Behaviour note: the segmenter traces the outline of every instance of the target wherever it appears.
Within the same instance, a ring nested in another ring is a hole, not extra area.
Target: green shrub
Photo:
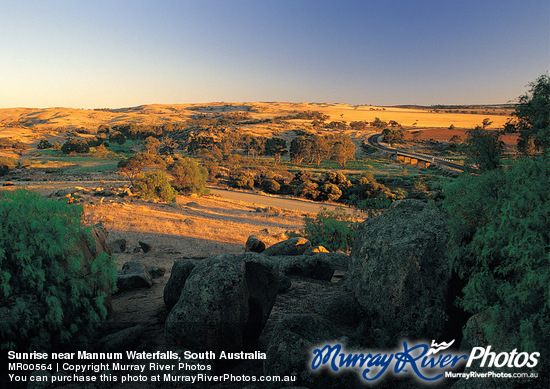
[[[206,186],[206,182],[208,175],[208,171],[194,160],[190,158],[177,159],[169,168],[169,172],[174,177],[174,186],[179,192],[190,193],[203,194],[207,192]]]
[[[132,187],[134,192],[142,199],[159,199],[166,202],[175,202],[176,196],[176,192],[170,184],[167,174],[163,171],[159,170],[152,170],[142,175],[135,180]]]
[[[335,201],[339,199],[342,195],[342,191],[340,189],[337,185],[327,182],[319,188],[319,194],[317,198],[318,200],[325,201],[323,200]]]
[[[61,148],[61,151],[66,154],[75,153],[88,153],[90,149],[88,143],[84,140],[74,138],[70,138],[65,142]]]
[[[38,149],[48,149],[53,147],[53,146],[47,139],[43,139],[38,143],[37,148]]]
[[[254,178],[251,172],[245,171],[240,171],[240,170],[230,174],[230,178],[229,182],[230,186],[237,188],[250,189],[254,189]]]
[[[44,199],[34,192],[20,190],[0,193],[0,318],[1,349],[18,350],[48,350],[51,346],[67,342],[77,334],[87,335],[104,320],[107,313],[104,303],[105,296],[111,292],[116,280],[116,267],[111,257],[104,253],[86,261],[80,246],[87,238],[91,248],[89,230],[81,228],[82,207]]]
[[[444,207],[452,217],[451,232],[457,245],[451,254],[451,263],[466,283],[460,303],[465,310],[474,314],[482,312],[488,313],[489,319],[483,325],[490,344],[503,344],[511,349],[517,348],[527,352],[540,351],[543,360],[547,360],[549,354],[550,310],[548,281],[550,277],[550,231],[548,223],[550,219],[550,155],[517,162],[505,170],[491,170],[477,176],[463,175],[446,189]]]
[[[264,190],[268,193],[277,193],[280,191],[281,187],[280,183],[274,179],[271,178],[264,181],[263,181],[261,186],[263,190]]]
[[[359,223],[354,221],[352,217],[346,213],[343,208],[339,208],[333,212],[324,209],[317,214],[315,218],[305,217],[304,220],[305,221],[304,236],[308,238],[313,245],[322,245],[330,251],[342,250],[347,251],[351,250],[355,236],[357,227]]]

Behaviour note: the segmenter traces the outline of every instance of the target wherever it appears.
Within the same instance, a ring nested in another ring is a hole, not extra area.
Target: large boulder
[[[302,255],[307,252],[311,251],[312,246],[309,240],[305,238],[299,237],[295,237],[290,239],[277,243],[271,246],[264,251],[263,250],[263,254],[269,256],[291,256]]]
[[[171,272],[171,275],[164,289],[164,301],[167,306],[172,307],[177,303],[187,279],[197,263],[197,261],[192,259],[184,259],[180,260],[176,260],[173,265]]]
[[[225,351],[239,351],[250,348],[257,340],[268,318],[276,298],[279,279],[278,272],[274,265],[260,254],[248,253],[239,256],[223,255],[208,259],[196,265],[187,279],[179,299],[166,320],[165,333],[167,344],[200,350]]]
[[[327,344],[341,343],[341,334],[337,332],[332,324],[313,315],[299,314],[284,316],[275,326],[267,348],[266,359],[264,363],[264,374],[269,375],[298,377],[294,385],[302,385],[312,388],[352,388],[361,386],[356,372],[342,372],[337,375],[331,374],[324,371],[312,371],[309,365],[312,357],[312,350],[316,347],[321,347]]]
[[[388,346],[393,346],[403,338],[437,339],[441,334],[445,321],[445,308],[450,271],[445,255],[449,238],[446,215],[435,206],[416,200],[405,200],[396,202],[380,216],[366,221],[359,226],[351,254],[350,279],[351,289],[359,305],[359,311],[362,323],[369,331],[380,330],[387,335]]]

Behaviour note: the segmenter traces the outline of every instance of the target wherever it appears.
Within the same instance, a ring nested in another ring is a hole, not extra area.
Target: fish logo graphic
[[[455,341],[455,339],[452,340],[452,341],[448,343],[444,342],[441,342],[441,344],[437,344],[435,340],[432,340],[431,347],[428,351],[426,355],[437,354],[437,353],[450,347]]]

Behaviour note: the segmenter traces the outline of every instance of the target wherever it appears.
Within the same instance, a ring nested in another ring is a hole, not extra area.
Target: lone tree
[[[173,176],[174,188],[180,192],[202,194],[206,192],[206,182],[208,175],[207,169],[201,166],[194,160],[188,157],[186,158],[176,160],[169,168],[169,173]]]
[[[467,131],[466,152],[469,157],[469,164],[477,167],[478,170],[483,171],[496,169],[500,167],[500,156],[504,148],[504,144],[501,138],[502,133],[497,130],[491,131],[478,126],[474,129]]]
[[[404,132],[402,128],[385,128],[382,132],[382,133],[384,137],[384,141],[390,144],[391,145],[396,142],[402,142],[404,139]]]
[[[518,144],[518,150],[525,154],[533,154],[539,152],[546,152],[550,146],[550,76],[546,74],[540,76],[535,82],[530,84],[531,88],[528,93],[519,97],[519,102],[513,114],[516,118],[509,121],[505,127],[505,132],[519,133]]]

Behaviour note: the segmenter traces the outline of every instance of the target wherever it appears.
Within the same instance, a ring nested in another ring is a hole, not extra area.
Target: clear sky
[[[510,102],[528,90],[527,84],[550,70],[550,0],[365,0],[361,1],[287,0],[204,0],[52,1],[0,0],[0,107],[48,107],[59,106],[80,108],[123,107],[154,103],[171,103],[251,101],[334,102],[381,105],[416,104],[481,104]]]

